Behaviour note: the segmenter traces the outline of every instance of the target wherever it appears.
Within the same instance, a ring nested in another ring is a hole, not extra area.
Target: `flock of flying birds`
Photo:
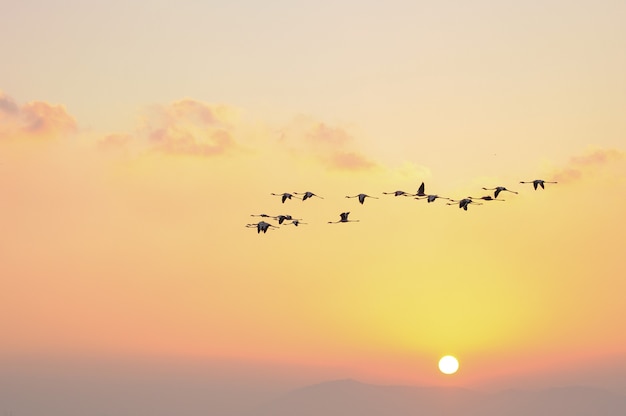
[[[399,190],[392,192],[383,192],[383,194],[396,196],[413,197],[416,199],[426,199],[429,204],[438,199],[447,200],[447,205],[457,205],[467,212],[469,204],[483,204],[474,200],[495,201],[505,201],[502,199],[497,199],[501,192],[508,192],[516,194],[519,192],[510,190],[503,186],[498,186],[494,188],[489,188],[483,187],[482,190],[493,191],[493,197],[489,195],[478,197],[468,197],[457,200],[435,194],[427,194],[425,191],[425,184],[422,182],[418,189],[417,193],[414,194]],[[294,218],[290,215],[281,215],[273,216],[265,214],[250,214],[254,217],[270,218],[278,221],[278,225],[291,225],[298,226],[303,223],[301,219]],[[313,197],[324,199],[324,198],[312,192],[308,191],[303,193],[270,193],[281,198],[282,203],[293,198],[300,199],[304,201]],[[280,228],[261,219],[258,223],[245,224],[247,228],[256,228],[258,233],[266,233],[269,228]],[[538,179],[530,181],[520,181],[521,184],[532,184],[536,191],[540,186],[543,190],[546,183],[556,184],[558,182],[554,182]],[[329,224],[353,222],[358,222],[360,220],[348,219],[350,212],[343,212],[339,214],[340,219],[336,221],[328,221]],[[358,198],[359,204],[364,204],[366,198],[380,199],[377,197],[361,193],[353,196],[348,195],[344,198]]]

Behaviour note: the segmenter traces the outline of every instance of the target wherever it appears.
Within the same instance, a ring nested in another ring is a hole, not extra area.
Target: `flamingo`
[[[414,199],[427,199],[428,204],[429,203],[434,202],[437,198],[442,199],[451,200],[451,199],[446,197],[442,197],[438,195],[434,195],[430,194],[432,195],[427,195],[424,197],[417,197]]]
[[[447,203],[447,205],[455,205],[458,201],[458,206],[466,211],[467,211],[469,203],[473,203],[478,205],[482,205],[482,203],[477,203],[473,201],[471,197],[468,197],[460,200],[449,200],[453,202],[451,203]]]
[[[470,198],[477,199],[481,199],[487,201],[506,201],[502,199],[498,199],[494,198],[490,195],[485,195],[487,196],[477,197],[472,197]]]
[[[399,190],[392,192],[381,192],[384,194],[391,194],[397,197],[398,196],[408,196],[409,194],[407,192]]]
[[[300,220],[298,219],[293,219],[291,223],[289,223],[289,225],[292,224],[296,226],[299,226],[301,224],[307,224],[309,223],[300,222]]]
[[[431,194],[429,195],[425,193],[425,186],[424,182],[422,182],[416,194],[413,195],[417,198],[414,199],[427,199],[428,204],[429,203],[433,202],[438,198],[450,200],[449,198],[443,197],[442,197],[438,195]]]
[[[282,203],[283,203],[288,199],[290,199],[295,196],[294,195],[290,193],[284,193],[280,194],[272,193],[270,194],[276,196],[281,196]]]
[[[329,221],[328,223],[330,224],[337,223],[356,222],[360,221],[358,220],[348,220],[348,215],[351,213],[349,212],[344,212],[340,214],[341,219],[337,221],[333,222]]]
[[[270,218],[274,218],[275,217],[265,214],[251,214],[251,216],[258,217]]]
[[[299,193],[295,192],[292,194],[297,195],[303,195],[302,200],[304,201],[311,197],[315,196],[321,199],[325,199],[311,192],[308,191],[304,193]]]
[[[359,203],[362,204],[363,204],[366,197],[377,199],[379,199],[378,197],[374,197],[361,193],[360,194],[353,196],[345,196],[345,198],[358,198]]]
[[[555,184],[559,182],[552,182],[539,179],[535,179],[537,180],[529,181],[521,181],[519,182],[523,184],[528,183],[532,183],[535,190],[537,190],[538,185],[539,186],[543,189],[545,189],[544,184],[546,183],[550,183]]]
[[[428,196],[425,194],[425,186],[424,182],[422,182],[416,194],[414,194],[414,196],[419,197],[424,197]]]
[[[481,189],[486,190],[494,190],[494,198],[497,198],[500,193],[504,191],[510,192],[516,194],[518,194],[518,192],[509,190],[505,187],[501,186],[498,186],[494,188],[488,188],[484,187]]]
[[[278,220],[279,224],[282,224],[285,220],[289,220],[293,221],[294,220],[292,216],[290,215],[277,215],[279,216],[271,217],[272,218]]]
[[[259,223],[253,224],[247,224],[246,227],[249,228],[256,228],[258,233],[262,232],[265,234],[270,227],[276,228],[280,228],[264,221],[260,221]]]

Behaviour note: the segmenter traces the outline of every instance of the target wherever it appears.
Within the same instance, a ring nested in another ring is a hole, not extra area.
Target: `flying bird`
[[[297,195],[303,195],[302,200],[304,201],[314,196],[319,198],[321,199],[325,199],[311,192],[308,191],[304,193],[299,193],[295,192],[292,194]]]
[[[416,194],[414,194],[414,196],[419,197],[424,197],[428,196],[425,194],[425,186],[424,182],[422,182]]]
[[[451,203],[447,203],[447,205],[455,205],[458,201],[458,206],[466,211],[467,211],[468,207],[469,204],[473,203],[478,205],[482,205],[481,203],[477,203],[473,201],[471,197],[469,197],[459,200],[449,200],[453,202]]]
[[[425,193],[425,186],[424,182],[422,182],[416,194],[413,195],[417,198],[414,199],[427,199],[428,204],[429,203],[433,202],[438,198],[450,200],[450,199],[446,197],[442,197],[438,195],[430,194],[430,195]]]
[[[271,227],[276,228],[280,228],[264,221],[260,221],[259,223],[253,224],[247,224],[246,227],[249,228],[255,228],[257,229],[257,233],[262,233],[260,232],[266,233],[269,228]]]
[[[550,183],[555,184],[558,182],[553,182],[537,179],[536,180],[530,181],[521,181],[519,182],[523,184],[528,183],[532,183],[535,190],[537,190],[538,186],[539,186],[543,189],[545,189],[544,184],[546,183]]]
[[[295,196],[294,195],[290,193],[284,193],[280,194],[272,193],[270,194],[276,196],[281,196],[282,203],[283,203],[288,199],[290,199]],[[300,199],[301,198],[295,197],[296,198]]]
[[[284,224],[282,223],[286,220],[290,220],[290,221],[294,220],[292,216],[290,215],[277,215],[279,216],[271,217],[272,218],[278,220],[279,224]]]
[[[361,193],[360,194],[353,196],[345,196],[345,198],[358,198],[359,203],[362,204],[363,204],[366,197],[377,199],[379,199],[378,197],[374,197]]]
[[[251,214],[251,216],[258,217],[270,218],[274,218],[274,216],[272,216],[265,214]]]
[[[350,212],[344,212],[340,214],[340,220],[333,222],[329,221],[328,223],[330,224],[337,223],[356,222],[360,221],[358,220],[349,220],[348,218],[348,214],[349,216]]]
[[[500,193],[504,191],[510,192],[516,194],[518,194],[518,192],[509,190],[505,187],[501,186],[498,186],[494,188],[488,188],[484,187],[481,189],[486,190],[494,190],[494,198],[497,198]]]
[[[301,224],[309,224],[307,223],[301,222],[301,221],[297,219],[293,219],[291,223],[287,224],[289,225],[294,224],[292,225],[299,226]]]
[[[409,194],[407,192],[399,190],[392,192],[381,192],[384,194],[391,194],[397,197],[398,196],[408,196]]]
[[[427,199],[428,204],[429,203],[433,202],[437,199],[443,199],[450,200],[450,198],[444,197],[437,195],[427,195],[424,197],[417,197],[414,199]]]
[[[477,197],[471,197],[469,198],[476,199],[481,199],[487,201],[504,201],[506,200],[494,198],[490,195],[485,195],[487,196]]]

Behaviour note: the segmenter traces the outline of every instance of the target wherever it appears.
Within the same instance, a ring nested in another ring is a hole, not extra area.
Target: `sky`
[[[626,3],[615,1],[394,1],[212,2],[29,0],[3,4],[0,19],[0,289],[0,367],[14,396],[5,399],[9,410],[21,408],[16,397],[29,397],[29,382],[74,377],[150,380],[155,373],[211,382],[216,389],[227,380],[251,392],[343,378],[383,384],[453,385],[479,389],[585,384],[626,393],[626,316],[623,243],[626,184]],[[482,187],[506,186],[511,191],[464,211],[442,199],[431,203],[382,193],[398,190],[414,193],[423,181],[427,192],[455,199],[491,194]],[[245,225],[260,221],[262,214],[300,217],[301,226],[282,225],[263,234]],[[440,374],[435,363],[446,353],[458,357],[461,369],[454,377]],[[323,197],[282,202],[273,193],[307,191]],[[557,181],[538,190],[519,181]],[[329,225],[347,211],[356,222]],[[345,195],[370,194],[363,205]]]

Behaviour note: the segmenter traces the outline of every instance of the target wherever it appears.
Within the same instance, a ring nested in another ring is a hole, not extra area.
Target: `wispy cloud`
[[[141,140],[151,149],[168,154],[211,157],[226,154],[238,148],[237,142],[234,137],[235,125],[230,121],[236,111],[231,107],[215,105],[187,98],[167,105],[156,105],[149,108],[144,113],[141,125],[133,135],[123,134],[108,135],[100,141],[101,147],[123,146],[136,138]]]
[[[310,129],[306,134],[306,139],[310,141],[314,145],[318,145],[332,147],[342,147],[348,144],[352,140],[350,136],[343,128],[328,126],[327,124],[320,122],[310,128]]]
[[[21,137],[36,138],[52,138],[75,132],[77,128],[76,120],[67,111],[64,106],[58,105],[54,105],[41,101],[34,101],[20,106],[11,97],[0,91],[0,139],[23,138]]]
[[[354,152],[335,152],[327,161],[328,165],[333,168],[348,170],[363,170],[375,168],[377,165],[373,162],[362,155]]]
[[[297,157],[312,157],[329,169],[349,171],[358,171],[369,170],[377,167],[377,163],[370,159],[362,152],[358,148],[357,142],[347,129],[339,126],[331,126],[326,123],[313,120],[307,117],[298,116],[283,130],[283,134],[279,140],[279,144],[288,152]]]
[[[98,148],[106,150],[113,149],[122,148],[129,144],[133,138],[131,134],[110,134],[97,141]]]
[[[0,89],[0,116],[16,114],[19,110],[19,108],[15,101],[10,97],[4,93]]]
[[[553,174],[553,180],[564,183],[569,183],[577,181],[605,166],[618,162],[622,162],[626,161],[626,154],[622,151],[615,149],[594,149],[583,155],[571,157],[567,164]]]

